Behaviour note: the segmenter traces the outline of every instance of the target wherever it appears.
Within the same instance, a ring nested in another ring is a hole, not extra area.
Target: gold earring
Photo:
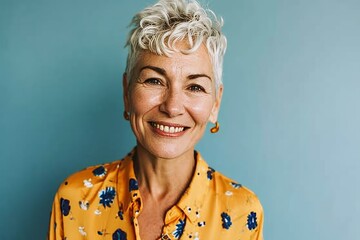
[[[210,129],[210,132],[213,133],[217,133],[218,132],[220,127],[218,121],[216,121],[215,126]]]
[[[129,113],[126,111],[124,111],[123,116],[125,120],[129,120],[130,118]]]

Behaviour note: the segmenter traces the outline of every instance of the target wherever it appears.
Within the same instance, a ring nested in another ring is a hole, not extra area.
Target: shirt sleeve
[[[61,205],[58,193],[55,196],[52,207],[51,215],[50,217],[48,233],[47,240],[62,240],[63,238],[63,220],[62,216]]]

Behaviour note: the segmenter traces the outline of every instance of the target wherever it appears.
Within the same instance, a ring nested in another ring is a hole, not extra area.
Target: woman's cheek
[[[143,89],[134,89],[131,95],[132,103],[132,111],[136,113],[144,113],[150,110],[154,107],[160,104],[161,100],[161,92],[157,90],[149,91],[151,90]]]
[[[201,123],[206,123],[208,122],[211,111],[213,104],[213,103],[212,99],[208,99],[204,101],[199,101],[190,103],[189,105],[192,113],[191,115],[195,118],[196,118],[196,122]]]

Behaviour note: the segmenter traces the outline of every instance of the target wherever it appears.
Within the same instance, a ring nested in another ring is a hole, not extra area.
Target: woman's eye
[[[189,88],[190,91],[197,92],[205,92],[205,90],[202,86],[198,85],[191,85]]]
[[[154,85],[161,85],[161,81],[155,78],[149,78],[148,80],[147,78],[144,82],[144,83]]]

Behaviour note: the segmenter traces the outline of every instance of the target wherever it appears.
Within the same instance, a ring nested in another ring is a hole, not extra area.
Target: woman
[[[217,120],[223,89],[221,81],[223,56],[226,48],[226,40],[220,29],[222,24],[210,10],[204,10],[196,1],[172,0],[160,0],[157,4],[142,11],[133,18],[131,31],[128,40],[129,51],[126,72],[123,77],[124,101],[125,107],[124,118],[129,121],[137,140],[137,145],[124,159],[111,163],[88,168],[69,177],[59,189],[54,201],[49,234],[49,239],[140,239],[144,240],[165,239],[262,239],[262,227],[263,219],[261,203],[251,191],[209,167],[198,152],[193,149],[203,135],[208,121],[216,125],[210,130],[215,133],[219,128]]]

